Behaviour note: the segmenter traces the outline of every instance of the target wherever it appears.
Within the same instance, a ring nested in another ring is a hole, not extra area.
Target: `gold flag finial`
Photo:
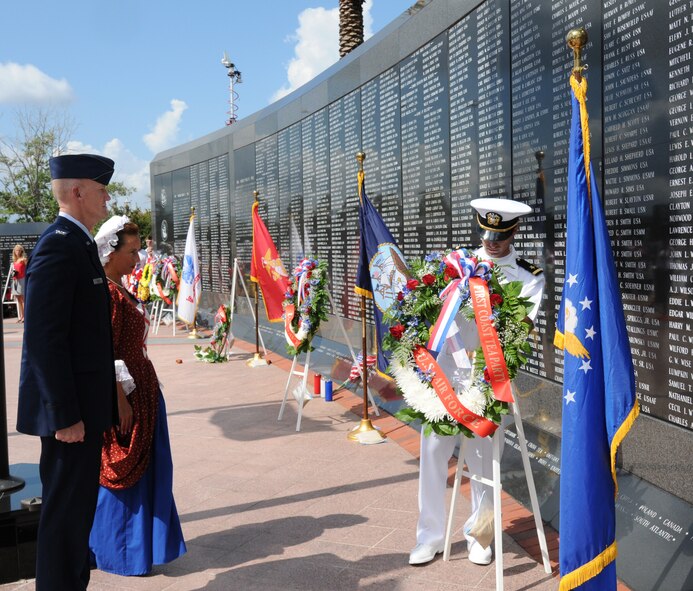
[[[359,171],[363,171],[363,163],[366,157],[366,153],[362,151],[358,151],[356,155],[357,162],[358,160]]]
[[[587,69],[587,65],[583,65],[581,61],[581,53],[588,41],[588,36],[586,30],[582,27],[571,29],[566,36],[567,45],[573,50],[574,56],[574,61],[572,73],[579,82],[581,80],[583,71]]]
[[[255,202],[258,202],[259,200],[259,194],[260,194],[258,190],[254,190],[253,193]]]

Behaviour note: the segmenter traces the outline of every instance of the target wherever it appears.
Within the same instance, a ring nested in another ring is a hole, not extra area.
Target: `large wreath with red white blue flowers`
[[[501,268],[490,261],[483,261],[465,249],[445,253],[435,252],[410,264],[410,279],[397,297],[397,301],[385,313],[384,320],[389,326],[389,333],[384,338],[383,347],[392,352],[389,370],[403,394],[407,406],[395,415],[404,422],[421,421],[426,436],[432,431],[442,435],[456,435],[460,433],[472,438],[474,432],[453,417],[434,388],[442,376],[435,376],[437,365],[418,363],[419,353],[424,353],[436,337],[435,333],[445,321],[444,314],[454,317],[457,310],[466,318],[479,324],[479,319],[473,305],[470,279],[475,286],[487,288],[487,301],[490,312],[485,321],[495,329],[507,370],[507,378],[512,381],[520,367],[526,363],[530,348],[528,337],[532,325],[525,321],[533,306],[528,298],[520,297],[522,282],[506,282]],[[483,349],[480,347],[473,352],[470,376],[465,380],[466,386],[453,389],[453,406],[461,405],[463,409],[497,425],[508,410],[508,403],[496,398]],[[457,303],[453,310],[444,310],[444,302],[450,298],[455,298]]]
[[[287,344],[286,349],[288,354],[294,356],[302,352],[312,351],[311,342],[320,325],[321,321],[327,321],[329,298],[327,291],[327,263],[310,258],[303,258],[292,272],[290,285],[285,295],[284,306],[285,334]]]

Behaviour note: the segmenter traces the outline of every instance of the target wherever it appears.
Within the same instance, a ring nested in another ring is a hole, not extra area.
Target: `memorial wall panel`
[[[254,199],[253,193],[256,189],[255,144],[235,150],[233,154],[234,170],[233,206],[235,217],[234,229],[235,233],[236,256],[241,270],[244,274],[250,273],[250,264],[252,252],[252,227],[251,210]]]
[[[172,172],[172,192],[173,201],[172,205],[173,217],[173,226],[172,230],[173,242],[173,252],[177,254],[182,254],[185,249],[185,244],[189,223],[191,203],[192,174],[198,170],[194,167],[179,169]]]
[[[173,249],[174,236],[173,235],[174,228],[172,194],[172,173],[166,173],[155,178],[154,187],[154,192],[156,196],[153,218],[157,226],[155,230],[157,237],[157,248],[163,252],[171,252]]]
[[[203,289],[225,292],[224,271],[234,252],[247,270],[252,240],[250,213],[253,189],[260,190],[261,211],[288,269],[305,253],[328,261],[337,315],[354,320],[360,316],[353,286],[358,254],[356,152],[365,151],[366,190],[407,257],[421,257],[431,251],[479,244],[469,205],[472,198],[510,195],[532,207],[515,242],[521,256],[545,269],[547,287],[532,356],[526,373],[561,383],[563,355],[552,346],[553,330],[565,276],[566,183],[570,114],[569,76],[573,58],[564,40],[568,29],[584,25],[591,38],[583,54],[587,69],[592,164],[603,199],[616,260],[643,413],[690,430],[693,411],[692,321],[693,303],[693,176],[690,0],[487,0],[392,66],[354,90],[271,135],[218,158],[154,178],[156,225],[171,225],[167,238],[179,253],[187,230],[187,211],[191,205],[199,209],[198,246],[204,265]]]

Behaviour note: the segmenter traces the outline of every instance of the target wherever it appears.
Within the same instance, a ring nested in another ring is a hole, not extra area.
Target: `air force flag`
[[[554,344],[564,350],[564,371],[560,499],[560,591],[579,589],[583,591],[616,591],[615,497],[617,489],[615,465],[616,451],[639,413],[635,395],[634,372],[611,246],[598,189],[589,160],[589,133],[585,101],[587,85],[583,77],[580,82],[573,75],[571,79],[573,112],[570,139],[568,175],[565,279]]]

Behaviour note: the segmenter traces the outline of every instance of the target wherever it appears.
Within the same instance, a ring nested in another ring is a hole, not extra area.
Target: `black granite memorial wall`
[[[601,190],[615,256],[643,416],[652,420],[636,424],[634,440],[660,441],[663,436],[690,453],[693,427],[693,95],[693,0],[495,0],[458,2],[434,0],[413,16],[406,15],[307,87],[210,139],[160,155],[152,165],[154,206],[158,220],[157,240],[182,252],[190,204],[199,207],[198,244],[203,262],[203,289],[226,294],[228,287],[216,280],[215,259],[228,266],[235,256],[247,268],[251,244],[250,207],[255,189],[260,190],[261,211],[288,268],[305,252],[329,261],[336,315],[357,321],[360,307],[352,289],[358,249],[355,152],[365,150],[366,189],[407,257],[420,257],[433,250],[478,244],[468,202],[475,197],[508,195],[533,207],[515,242],[524,257],[546,270],[547,286],[532,357],[519,384],[527,398],[527,422],[537,428],[534,459],[546,469],[544,500],[550,496],[557,473],[555,439],[560,436],[560,384],[562,380],[562,356],[551,343],[564,277],[567,163],[572,55],[564,40],[568,30],[583,25],[591,38],[585,50],[593,163]],[[622,465],[691,504],[689,476],[677,473],[665,479],[647,460],[645,451],[626,446]],[[691,545],[691,531],[659,512],[657,540]],[[667,447],[654,442],[651,452],[664,467],[677,465],[662,452]],[[636,516],[640,508],[631,497],[622,510]]]

